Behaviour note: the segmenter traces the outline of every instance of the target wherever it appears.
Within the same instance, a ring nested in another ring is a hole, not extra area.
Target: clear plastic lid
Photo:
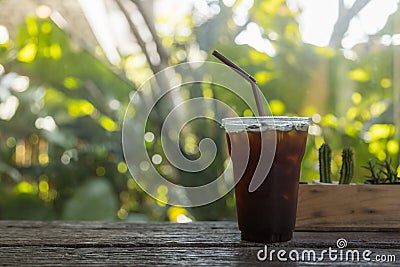
[[[252,131],[276,130],[281,131],[289,131],[294,129],[300,131],[307,131],[311,121],[311,117],[300,117],[278,116],[265,116],[263,117],[242,117],[226,118],[222,119],[222,125],[227,132]]]

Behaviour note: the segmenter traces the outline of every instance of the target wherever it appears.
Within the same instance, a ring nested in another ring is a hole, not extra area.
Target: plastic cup
[[[300,168],[306,145],[310,118],[304,117],[295,117],[274,116],[270,117],[248,117],[226,118],[221,121],[226,131],[227,143],[233,166],[233,171],[236,184],[235,191],[238,222],[242,240],[267,243],[274,242],[283,242],[291,239],[295,228]]]

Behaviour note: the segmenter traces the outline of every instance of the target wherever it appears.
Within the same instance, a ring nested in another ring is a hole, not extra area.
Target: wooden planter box
[[[297,213],[296,230],[339,231],[383,231],[400,231],[400,185],[311,185],[301,184],[299,188],[299,195]]]

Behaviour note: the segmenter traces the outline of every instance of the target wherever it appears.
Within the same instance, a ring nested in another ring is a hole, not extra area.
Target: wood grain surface
[[[309,230],[328,231],[333,230],[392,231],[400,231],[400,185],[300,185],[297,213],[296,229],[301,230]]]
[[[166,223],[133,223],[111,222],[46,222],[0,221],[0,265],[9,266],[56,266],[60,265],[123,266],[164,266],[168,265],[199,266],[250,266],[271,263],[267,261],[262,262],[257,259],[257,254],[260,249],[264,249],[264,245],[240,240],[240,233],[235,222],[198,222],[186,224]],[[347,249],[372,250],[375,255],[393,255],[400,263],[400,232],[295,232],[293,240],[283,243],[268,244],[268,249],[291,251],[315,250],[317,254],[330,247],[337,249],[336,243],[339,238],[344,238],[347,242]],[[279,262],[275,257],[272,262],[276,265],[352,265],[363,266],[367,264],[382,266],[372,262],[361,261],[357,262],[332,261],[327,257],[318,263],[305,261],[295,262]]]

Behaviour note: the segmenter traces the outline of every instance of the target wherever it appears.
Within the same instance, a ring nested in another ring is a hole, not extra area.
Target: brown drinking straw
[[[230,67],[240,75],[244,78],[250,82],[255,100],[259,116],[265,116],[265,115],[260,99],[259,90],[256,79],[253,77],[230,60],[224,56],[216,50],[214,50],[212,54],[214,56],[224,63]]]

